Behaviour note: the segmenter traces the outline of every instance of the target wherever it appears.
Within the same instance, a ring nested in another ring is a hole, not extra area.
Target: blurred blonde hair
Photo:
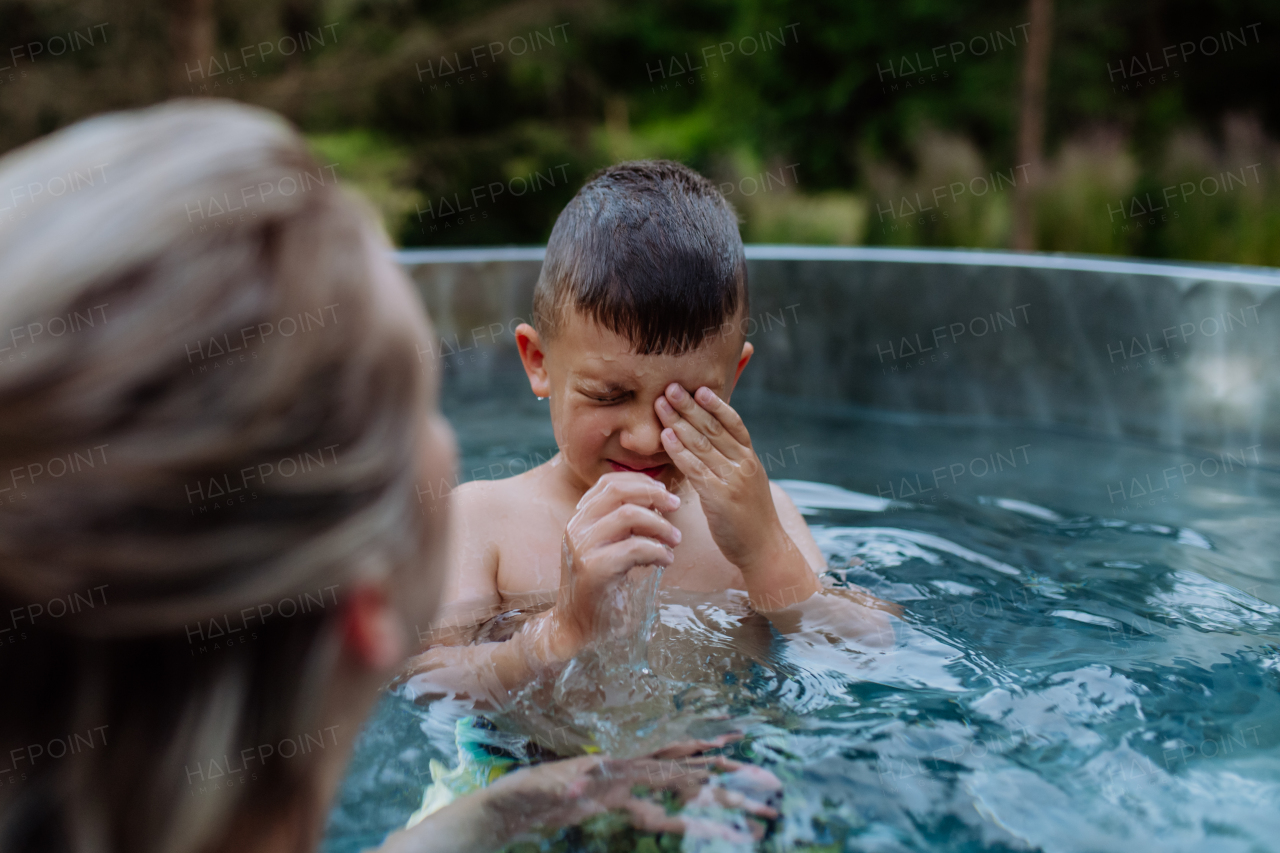
[[[226,102],[179,101],[140,111],[103,115],[63,130],[0,159],[0,189],[13,210],[0,224],[0,345],[0,489],[0,596],[0,626],[11,621],[9,643],[1,648],[0,752],[19,754],[18,781],[0,786],[0,851],[188,852],[227,842],[232,826],[259,825],[290,811],[318,809],[311,755],[261,764],[253,783],[193,790],[191,768],[325,727],[316,701],[337,657],[336,602],[355,572],[387,572],[412,566],[425,544],[414,481],[427,390],[415,356],[421,327],[385,302],[371,285],[373,253],[389,248],[370,214],[338,188],[295,133],[271,113]],[[291,618],[259,619],[253,641],[197,654],[191,630],[204,637],[208,622],[327,588],[336,601]],[[254,496],[209,510],[207,496],[228,478]],[[54,740],[96,731],[103,739],[53,759]],[[296,476],[258,476],[287,458],[309,470]],[[48,616],[58,598],[65,616]]]

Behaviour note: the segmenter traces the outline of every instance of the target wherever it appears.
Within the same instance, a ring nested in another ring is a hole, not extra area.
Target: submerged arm
[[[486,640],[476,635],[486,622],[467,624],[444,631],[438,629],[423,640],[429,647],[410,661],[408,668],[401,679],[418,695],[441,693],[466,697],[492,709],[504,707],[512,695],[540,676],[554,672],[572,657],[574,649],[561,647],[555,625],[558,616],[554,608],[529,617],[508,639]]]
[[[432,623],[416,628],[422,652],[410,660],[398,682],[407,684],[417,694],[442,694],[466,697],[494,708],[505,706],[509,696],[557,662],[545,626],[550,610],[524,621],[523,629],[506,639],[496,623],[512,623],[503,616],[513,610],[532,611],[555,600],[555,591],[513,604],[504,602],[498,588],[500,527],[508,522],[509,509],[503,500],[504,493],[495,483],[478,481],[461,485],[450,494],[449,555],[441,599],[444,603]]]
[[[781,530],[773,547],[764,551],[743,570],[753,607],[768,618],[782,635],[809,630],[835,636],[858,645],[888,646],[893,644],[894,635],[889,614],[898,615],[901,608],[875,597],[861,587],[833,588],[822,585],[819,574],[826,569],[826,562],[803,518],[785,492],[775,484],[769,483]]]

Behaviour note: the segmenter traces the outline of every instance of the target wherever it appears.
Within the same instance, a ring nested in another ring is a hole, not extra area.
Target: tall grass
[[[1129,140],[1115,130],[1088,130],[1062,143],[1030,186],[1036,218],[1037,248],[1044,250],[1157,257],[1280,266],[1280,145],[1267,137],[1255,119],[1237,116],[1227,119],[1218,143],[1196,130],[1173,133],[1154,156],[1138,159]],[[962,136],[926,131],[913,146],[914,169],[907,171],[868,156],[862,163],[870,193],[866,242],[893,245],[1008,247],[1010,238],[1013,188],[1009,185],[1010,165],[986,163],[975,146]],[[1012,176],[1020,182],[1032,174],[1013,163]]]
[[[1181,133],[1171,139],[1159,168],[1152,177],[1162,196],[1171,191],[1174,201],[1169,204],[1169,222],[1138,237],[1133,248],[1144,254],[1200,260],[1280,266],[1280,146],[1267,138],[1256,121],[1236,117],[1225,122],[1222,144],[1218,147],[1198,133]]]
[[[1108,254],[1132,254],[1134,221],[1125,217],[1125,200],[1131,197],[1140,173],[1139,165],[1118,133],[1101,129],[1065,142],[1046,167],[1032,190],[1036,224],[1036,247],[1042,250]]]
[[[986,164],[977,148],[964,137],[927,130],[912,147],[916,167],[910,175],[892,164],[866,158],[864,169],[871,194],[868,222],[867,242],[879,244],[989,247],[1007,245],[1011,229],[1012,192],[1018,183],[1025,181],[1024,171],[1009,163],[995,169]]]
[[[1021,164],[991,161],[966,137],[934,130],[921,133],[910,148],[909,167],[863,153],[859,158],[862,186],[816,192],[806,189],[805,166],[776,159],[764,164],[745,148],[714,154],[704,172],[721,186],[740,214],[744,239],[750,242],[1004,248],[1010,245],[1015,191],[1029,187],[1036,218],[1036,247],[1045,250],[1280,266],[1280,143],[1268,138],[1256,120],[1238,116],[1227,119],[1217,140],[1191,129],[1174,133],[1149,155],[1138,157],[1130,140],[1114,128],[1086,130],[1060,144],[1037,176]],[[311,137],[320,156],[335,162],[342,178],[368,192],[395,234],[397,223],[411,217],[423,193],[412,184],[409,152],[372,134],[359,132]],[[623,116],[602,128],[592,141],[593,160],[580,171],[623,159],[662,156],[689,161],[687,136],[700,137],[694,128],[630,131]]]

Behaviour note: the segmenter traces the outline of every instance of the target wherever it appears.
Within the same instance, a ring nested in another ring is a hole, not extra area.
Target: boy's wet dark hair
[[[711,182],[688,167],[666,160],[622,162],[597,172],[561,212],[552,231],[534,297],[534,320],[541,334],[550,340],[569,309],[575,310],[630,341],[638,354],[679,354],[695,349],[747,305],[747,279],[744,251],[734,210]]]

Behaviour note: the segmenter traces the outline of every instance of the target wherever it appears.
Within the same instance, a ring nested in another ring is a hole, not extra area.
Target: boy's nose
[[[652,457],[664,452],[661,440],[662,425],[652,407],[643,410],[638,409],[632,412],[620,436],[620,442],[625,449],[639,456]]]

